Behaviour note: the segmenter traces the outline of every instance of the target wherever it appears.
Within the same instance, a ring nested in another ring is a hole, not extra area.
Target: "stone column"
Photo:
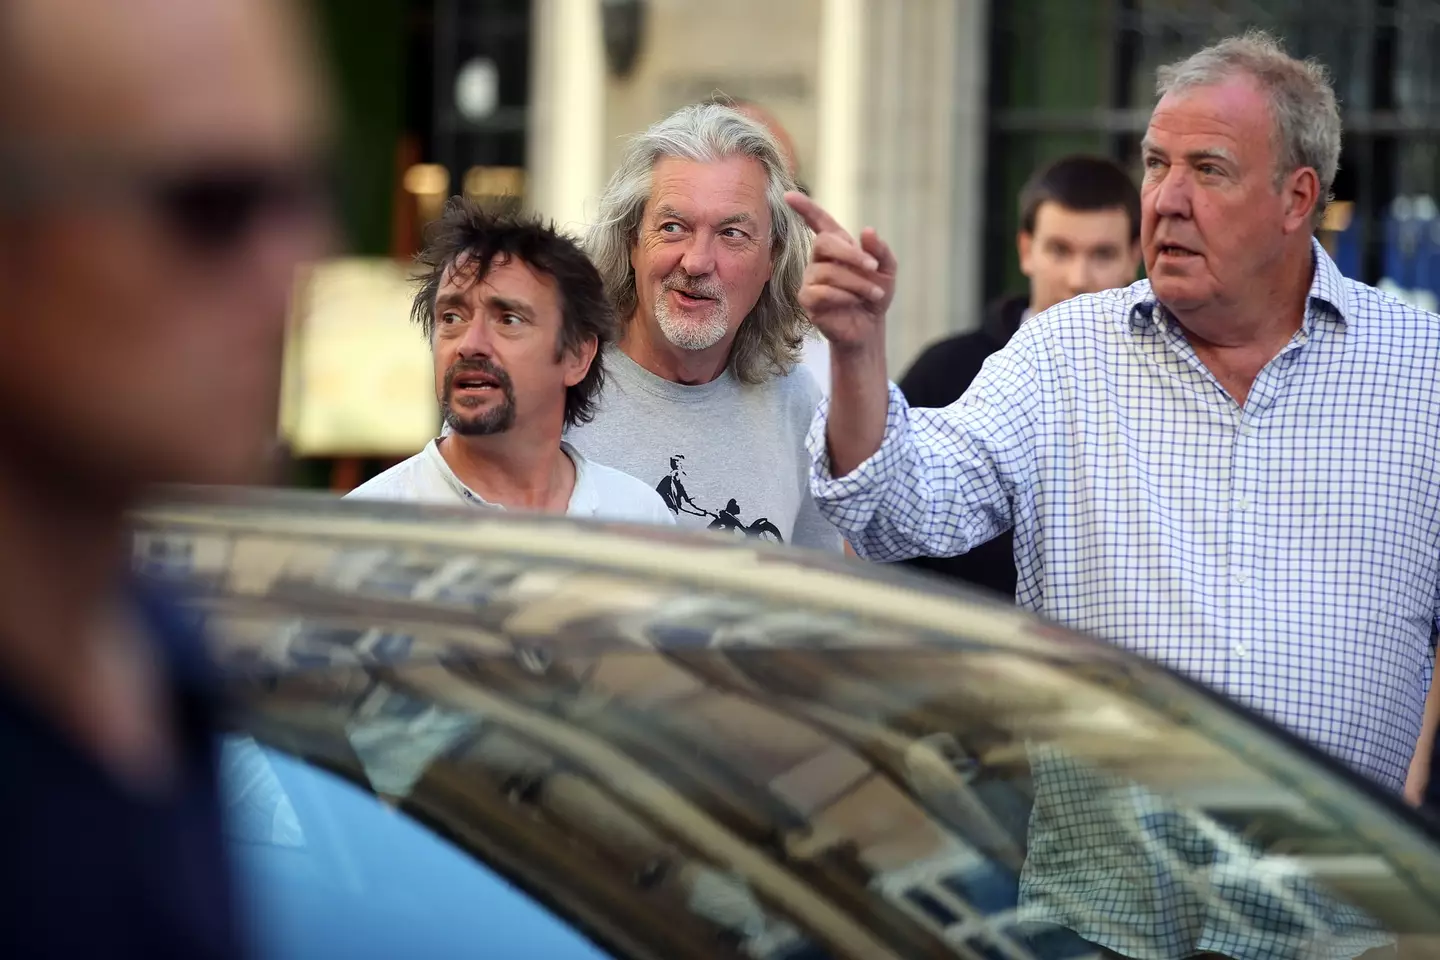
[[[853,232],[860,229],[860,166],[862,146],[868,136],[864,123],[868,79],[865,54],[866,18],[866,0],[824,0],[821,10],[819,63],[816,94],[817,140],[814,163],[815,174],[813,188],[816,201],[826,208],[840,223]]]
[[[527,145],[527,206],[543,217],[553,219],[560,228],[578,233],[590,220],[604,183],[604,95],[606,80],[599,0],[534,0],[533,12],[530,114]]]
[[[980,0],[827,0],[821,71],[821,169],[816,198],[831,205],[846,228],[875,227],[893,248],[900,263],[898,288],[887,335],[890,373],[897,378],[925,345],[945,334],[974,328],[979,324],[983,233],[984,116],[986,96],[988,1]]]

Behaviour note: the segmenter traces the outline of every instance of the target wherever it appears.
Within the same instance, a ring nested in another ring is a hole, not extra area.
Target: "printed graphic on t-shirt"
[[[707,529],[736,531],[750,537],[784,543],[779,529],[764,516],[747,525],[740,517],[741,509],[735,498],[730,498],[724,507],[715,511],[711,511],[694,502],[686,490],[684,483],[685,471],[683,465],[685,457],[679,453],[670,457],[670,473],[659,482],[656,489],[672,513],[677,516],[686,515],[712,518]]]

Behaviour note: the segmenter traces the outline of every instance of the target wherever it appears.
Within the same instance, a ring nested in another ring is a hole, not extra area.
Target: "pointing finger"
[[[797,191],[790,191],[783,195],[788,205],[797,212],[815,234],[835,233],[850,241],[850,236],[827,211],[822,208],[810,197]]]
[[[828,233],[818,235],[813,246],[813,259],[818,262],[835,262],[869,274],[875,274],[880,266],[877,259],[863,250],[852,241]]]

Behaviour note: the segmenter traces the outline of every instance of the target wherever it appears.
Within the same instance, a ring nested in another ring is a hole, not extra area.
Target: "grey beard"
[[[723,300],[716,301],[715,312],[705,321],[700,324],[681,320],[671,315],[666,297],[666,290],[662,290],[656,301],[654,311],[657,324],[665,338],[674,346],[684,350],[698,351],[708,349],[723,340],[728,330],[728,306]]]

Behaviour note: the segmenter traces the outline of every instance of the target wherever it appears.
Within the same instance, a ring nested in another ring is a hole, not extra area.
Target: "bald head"
[[[322,113],[314,69],[315,52],[304,45],[308,32],[292,3],[281,0],[0,0],[0,59],[4,62],[2,92],[6,125],[12,134],[51,142],[88,144],[150,155],[179,151],[221,152],[248,149],[261,151],[291,148],[321,132]]]
[[[771,112],[758,104],[748,101],[737,101],[733,109],[765,128],[778,143],[790,174],[793,178],[797,173],[797,161],[794,143],[788,132]]]
[[[765,129],[776,141],[788,172],[794,179],[798,174],[798,162],[793,140],[775,115],[757,103],[722,93],[717,93],[700,103],[727,107],[736,112]]]
[[[4,175],[17,178],[0,198],[0,323],[8,349],[0,353],[0,449],[54,486],[101,477],[122,494],[152,482],[242,482],[256,477],[274,446],[279,364],[288,302],[299,265],[322,254],[328,237],[327,209],[315,172],[325,137],[325,115],[306,26],[288,0],[0,0],[0,90],[4,99]]]

